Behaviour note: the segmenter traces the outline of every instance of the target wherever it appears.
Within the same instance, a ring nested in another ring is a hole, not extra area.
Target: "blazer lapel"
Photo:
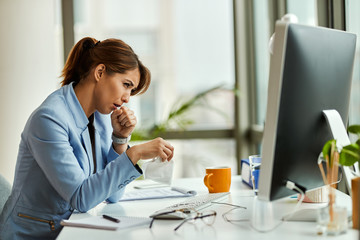
[[[101,155],[102,153],[101,151],[100,136],[98,132],[95,127],[95,152],[96,158],[97,170],[100,170],[104,168],[102,159]]]
[[[93,160],[91,144],[89,132],[87,127],[81,134],[82,138],[82,143],[86,151],[88,157],[89,167],[89,171],[88,175],[91,175],[92,172],[94,167],[93,164]]]

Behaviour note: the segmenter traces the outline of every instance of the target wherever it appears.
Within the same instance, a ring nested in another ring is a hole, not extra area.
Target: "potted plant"
[[[325,184],[329,186],[329,221],[328,227],[335,229],[337,226],[331,225],[336,222],[334,219],[335,196],[335,192],[336,184],[338,177],[338,169],[339,165],[346,166],[352,166],[357,163],[360,164],[360,125],[352,125],[347,128],[349,134],[356,135],[357,139],[355,143],[352,143],[343,147],[341,150],[336,147],[336,140],[333,139],[328,141],[324,146],[322,151],[325,162],[326,174],[322,163],[319,163],[319,167]],[[360,178],[358,174],[354,170],[353,173],[357,178],[352,179],[352,188],[353,210],[353,227],[359,229],[359,223],[358,219],[359,213],[359,197]]]
[[[212,111],[214,111],[221,115],[225,118],[227,117],[226,113],[219,109],[210,105],[207,101],[207,97],[211,94],[216,91],[232,91],[236,95],[240,94],[236,88],[232,89],[227,89],[223,87],[223,83],[221,85],[206,89],[200,92],[193,96],[189,99],[184,99],[184,97],[180,97],[173,105],[170,112],[166,118],[159,123],[154,125],[148,129],[136,129],[132,134],[132,141],[139,141],[152,139],[160,136],[167,131],[173,129],[178,129],[184,131],[195,122],[189,117],[191,111],[196,107],[202,107]]]

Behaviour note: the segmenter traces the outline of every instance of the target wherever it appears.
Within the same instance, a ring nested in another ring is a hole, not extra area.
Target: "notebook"
[[[182,188],[176,187],[166,187],[162,188],[144,189],[139,189],[131,191],[125,193],[120,200],[120,202],[123,201],[141,200],[152,199],[166,198],[183,197],[188,197],[193,196],[197,194],[197,192],[193,190],[187,190]]]
[[[81,219],[73,220],[62,220],[61,223],[62,226],[66,226],[77,227],[97,229],[112,230],[116,230],[125,229],[133,227],[140,226],[144,225],[149,226],[150,222],[151,222],[151,218],[145,217],[133,217],[127,216],[115,217],[121,221],[118,223],[111,221],[106,219],[101,216],[92,216],[94,217],[89,217]]]

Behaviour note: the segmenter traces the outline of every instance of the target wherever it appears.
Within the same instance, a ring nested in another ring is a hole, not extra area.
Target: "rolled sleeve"
[[[116,158],[112,161],[102,170],[92,175],[84,181],[82,185],[76,191],[72,200],[72,205],[75,205],[79,211],[86,211],[91,208],[97,205],[99,203],[94,200],[94,196],[103,196],[99,198],[106,199],[110,202],[116,202],[120,199],[124,192],[125,186],[133,180],[140,176],[141,174],[134,166],[125,153],[123,153]]]
[[[120,156],[114,149],[112,145],[110,148],[109,154],[108,157],[109,160],[107,161],[110,162],[119,157]],[[126,152],[124,153],[122,153],[126,155],[126,157],[133,167],[137,170],[140,175],[144,174],[143,173],[141,168],[140,168],[138,164],[133,165],[133,164],[130,158],[127,156]],[[128,150],[130,147],[131,146],[128,146]]]
[[[126,160],[124,160],[124,168],[127,169],[131,169],[131,173],[128,175],[129,179],[125,180],[118,186],[119,190],[110,196],[107,200],[109,202],[113,203],[119,201],[123,195],[125,190],[126,185],[137,178],[142,175],[142,171],[138,164],[134,165],[133,164],[131,160],[127,155],[126,152],[122,154]],[[111,147],[109,152],[109,156],[108,159],[114,159],[110,161],[112,161],[118,158],[122,155],[120,155],[115,151],[113,147]]]

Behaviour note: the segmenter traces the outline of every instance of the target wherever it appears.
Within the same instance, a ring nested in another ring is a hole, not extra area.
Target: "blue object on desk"
[[[249,161],[248,159],[242,159],[241,162],[241,173],[242,181],[248,185],[252,188],[253,188],[253,184],[251,179],[251,175]],[[255,189],[258,189],[258,182],[260,171],[261,170],[257,167],[253,172],[254,179],[255,185]]]

